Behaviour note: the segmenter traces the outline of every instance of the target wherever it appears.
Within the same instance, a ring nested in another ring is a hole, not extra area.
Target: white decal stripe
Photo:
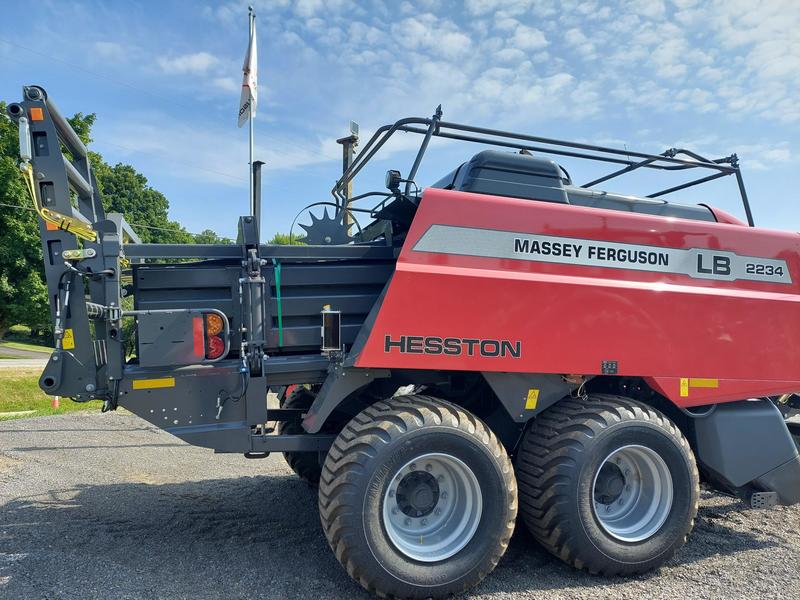
[[[595,240],[436,224],[431,226],[414,246],[413,251],[497,258],[654,272],[681,274],[695,278],[727,281],[746,280],[788,284],[793,283],[785,260],[740,255],[728,251],[700,248],[683,249]]]

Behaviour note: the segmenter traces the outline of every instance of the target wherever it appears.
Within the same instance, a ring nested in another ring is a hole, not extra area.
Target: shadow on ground
[[[346,575],[330,551],[319,526],[315,492],[294,477],[273,475],[162,484],[131,483],[89,486],[52,491],[48,496],[18,498],[5,505],[0,524],[0,596],[13,599],[34,598],[369,598]],[[521,525],[498,569],[471,596],[559,589],[569,597],[569,590],[591,594],[592,588],[631,585],[631,580],[595,578],[567,567],[536,545]],[[695,536],[670,564],[679,565],[697,562],[714,553],[732,554],[774,545],[720,523],[727,505],[717,506],[702,511]],[[662,576],[655,574],[637,580],[644,581]]]

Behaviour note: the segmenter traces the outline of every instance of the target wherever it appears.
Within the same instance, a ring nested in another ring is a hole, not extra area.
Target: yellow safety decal
[[[74,333],[72,328],[66,328],[64,332],[62,340],[62,349],[67,350],[75,349]]]
[[[526,410],[532,410],[537,407],[540,390],[533,388],[528,390],[525,407]]]
[[[719,379],[702,378],[680,378],[680,397],[688,397],[690,388],[719,388]]]
[[[134,390],[145,389],[168,388],[175,387],[175,377],[164,377],[166,378],[150,379],[140,379],[132,381],[132,387]]]
[[[689,380],[689,387],[694,388],[719,388],[719,383],[718,379],[691,378]]]

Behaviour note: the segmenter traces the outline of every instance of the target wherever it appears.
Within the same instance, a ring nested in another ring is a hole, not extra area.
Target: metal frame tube
[[[91,199],[93,190],[91,186],[82,175],[69,160],[66,156],[62,156],[67,176],[69,182],[80,196]]]
[[[69,123],[62,115],[53,101],[48,97],[46,97],[46,105],[51,118],[62,141],[73,155],[74,158],[86,158],[89,153],[77,134]]]

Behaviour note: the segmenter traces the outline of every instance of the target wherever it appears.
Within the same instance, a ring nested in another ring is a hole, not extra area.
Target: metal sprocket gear
[[[329,216],[328,211],[326,207],[321,218],[317,218],[314,214],[309,212],[312,222],[310,225],[299,224],[306,232],[305,243],[312,245],[341,245],[349,243],[352,239],[348,232],[348,228],[344,221],[345,211],[337,211],[333,217]]]

